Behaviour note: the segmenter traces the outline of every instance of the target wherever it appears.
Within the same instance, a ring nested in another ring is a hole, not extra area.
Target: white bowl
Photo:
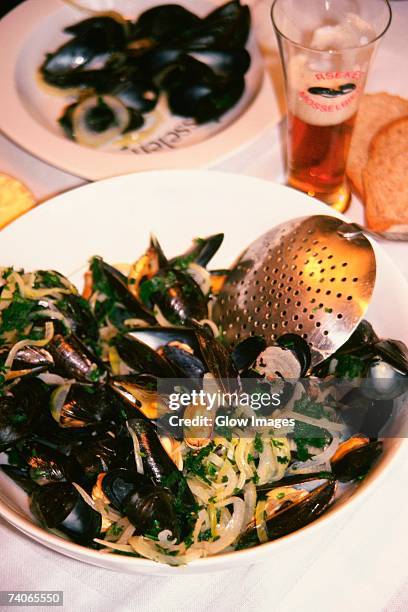
[[[176,254],[194,237],[224,230],[226,239],[214,261],[214,267],[227,267],[244,247],[272,226],[295,217],[311,214],[332,214],[341,217],[326,206],[292,189],[250,177],[202,171],[160,171],[114,178],[86,186],[59,196],[28,213],[0,233],[0,264],[24,267],[29,270],[48,267],[60,270],[79,284],[88,258],[95,254],[103,255],[110,262],[131,262],[143,251],[151,231],[157,235],[168,255]],[[103,554],[61,539],[38,526],[29,511],[25,494],[5,474],[0,474],[0,515],[30,537],[50,548],[87,563],[121,572],[172,575],[212,572],[256,563],[274,555],[295,554],[301,543],[310,542],[339,517],[359,503],[376,487],[398,461],[401,439],[386,439],[382,457],[361,486],[352,488],[340,497],[329,511],[312,524],[279,540],[250,549],[198,560],[185,567],[171,568],[148,560]],[[408,284],[381,247],[373,243],[377,261],[377,281],[367,316],[380,336],[394,337],[408,342],[408,322],[406,312],[408,300]]]

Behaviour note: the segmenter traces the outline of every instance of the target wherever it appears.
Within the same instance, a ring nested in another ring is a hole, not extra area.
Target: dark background
[[[0,17],[1,17],[13,8],[22,2],[22,0],[0,0]]]

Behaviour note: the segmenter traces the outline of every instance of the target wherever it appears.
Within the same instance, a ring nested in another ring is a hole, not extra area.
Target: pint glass
[[[387,0],[275,0],[272,7],[272,21],[277,36],[284,73],[288,114],[287,119],[287,165],[289,185],[323,201],[340,211],[345,211],[350,200],[350,191],[345,174],[347,158],[354,124],[361,96],[363,92],[370,63],[376,44],[387,30],[391,20],[391,10]]]

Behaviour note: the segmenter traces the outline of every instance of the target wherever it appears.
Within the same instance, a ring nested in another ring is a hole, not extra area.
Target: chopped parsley
[[[255,450],[259,453],[262,453],[264,447],[262,439],[259,433],[256,433],[254,441],[254,446]]]

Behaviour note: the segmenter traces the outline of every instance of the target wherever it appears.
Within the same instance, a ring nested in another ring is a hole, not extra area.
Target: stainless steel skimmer
[[[274,340],[284,333],[297,333],[307,340],[312,350],[312,365],[317,364],[334,352],[348,339],[366,312],[374,288],[376,272],[376,261],[372,245],[362,232],[334,217],[321,215],[298,218],[280,225],[267,232],[248,247],[234,265],[213,310],[214,321],[220,325],[227,340],[233,345],[249,335],[263,335],[267,341]]]

